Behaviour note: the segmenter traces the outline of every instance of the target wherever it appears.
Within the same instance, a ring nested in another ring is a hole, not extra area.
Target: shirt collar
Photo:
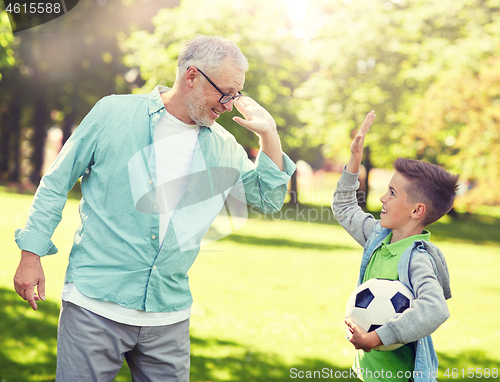
[[[158,85],[149,93],[148,97],[149,109],[149,113],[150,115],[155,113],[164,108],[164,105],[163,101],[161,97],[161,93],[171,90],[172,89],[163,85]],[[211,128],[207,126],[200,126],[202,127],[206,127],[211,132]]]
[[[391,244],[389,244],[392,237],[392,232],[386,237],[382,243],[390,253],[394,256],[401,254],[415,242],[415,241],[422,240],[430,241],[431,234],[428,230],[423,230],[422,234],[414,235],[411,236]]]
[[[149,93],[148,97],[149,109],[149,114],[157,113],[160,109],[164,108],[164,104],[160,94],[171,89],[167,87],[162,85],[158,85]]]

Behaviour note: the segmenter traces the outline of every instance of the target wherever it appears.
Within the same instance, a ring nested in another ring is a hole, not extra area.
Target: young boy
[[[381,199],[383,205],[379,221],[371,215],[365,213],[357,206],[356,191],[359,186],[358,177],[365,137],[376,115],[372,110],[366,117],[357,135],[351,145],[351,157],[339,181],[332,205],[333,212],[339,222],[364,249],[358,281],[358,285],[372,278],[399,280],[412,291],[415,298],[413,306],[374,331],[368,333],[346,318],[346,323],[349,329],[349,340],[357,349],[353,369],[362,381],[436,381],[438,362],[430,335],[450,316],[445,300],[451,297],[448,269],[442,252],[429,242],[430,234],[425,227],[441,218],[452,208],[456,192],[458,176],[452,175],[438,166],[418,161],[400,158],[394,164],[396,172],[390,182],[388,191]],[[382,344],[388,346],[395,343],[406,344],[395,351],[382,352],[370,350]]]

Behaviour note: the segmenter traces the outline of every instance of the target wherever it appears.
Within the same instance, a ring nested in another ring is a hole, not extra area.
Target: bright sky
[[[303,21],[307,17],[307,13],[310,1],[311,0],[285,0],[287,7],[287,13],[291,21],[295,23],[299,23]]]

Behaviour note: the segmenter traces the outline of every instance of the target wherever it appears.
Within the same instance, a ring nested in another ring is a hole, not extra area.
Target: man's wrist
[[[32,252],[27,251],[23,250],[21,252],[21,258],[24,259],[36,259],[40,260],[40,256]]]
[[[279,137],[278,133],[277,128],[275,128],[267,131],[256,134],[262,139],[260,140],[273,140],[278,139],[279,141]]]

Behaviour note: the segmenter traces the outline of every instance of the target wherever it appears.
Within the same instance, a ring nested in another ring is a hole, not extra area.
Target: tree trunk
[[[72,128],[75,122],[76,117],[77,113],[77,100],[75,99],[74,98],[70,104],[72,109],[71,110],[70,114],[66,115],[63,122],[62,130],[63,134],[62,141],[62,145],[64,145],[71,135],[72,133]]]
[[[290,203],[295,204],[299,204],[298,199],[298,194],[297,175],[297,171],[296,171],[292,174],[291,179],[291,185],[289,193],[291,198],[290,199]]]
[[[0,181],[5,181],[8,177],[10,149],[9,140],[10,142],[10,123],[7,112],[10,108],[8,103],[5,109],[1,109],[0,120]]]
[[[20,145],[20,133],[21,129],[20,125],[21,111],[20,97],[15,90],[11,95],[11,96],[2,112],[0,127],[0,180],[17,183],[19,181],[20,163],[20,157],[19,153]]]
[[[21,128],[20,122],[21,116],[21,105],[19,101],[21,98],[18,92],[14,92],[14,96],[11,102],[10,113],[11,119],[9,148],[9,152],[8,156],[9,160],[9,164],[8,181],[17,183],[20,179],[20,160]]]
[[[290,199],[289,203],[299,205],[298,194],[297,172],[296,170],[292,175],[290,181],[290,189],[289,191]],[[300,159],[300,155],[298,154],[297,150],[290,150],[288,154],[291,160],[295,163]]]
[[[369,145],[364,148],[364,156],[362,163],[365,167],[366,175],[360,182],[360,187],[357,192],[357,196],[358,204],[363,210],[367,211],[367,200],[369,193],[369,184],[368,180],[369,178],[369,174],[372,168],[373,168],[371,160],[371,151]]]
[[[32,159],[33,167],[33,172],[31,175],[31,182],[37,187],[43,174],[41,173],[43,168],[44,152],[45,140],[47,132],[47,128],[46,127],[49,120],[49,116],[45,99],[41,97],[38,97],[35,102],[34,123],[35,129],[33,147],[34,145],[34,154]]]

